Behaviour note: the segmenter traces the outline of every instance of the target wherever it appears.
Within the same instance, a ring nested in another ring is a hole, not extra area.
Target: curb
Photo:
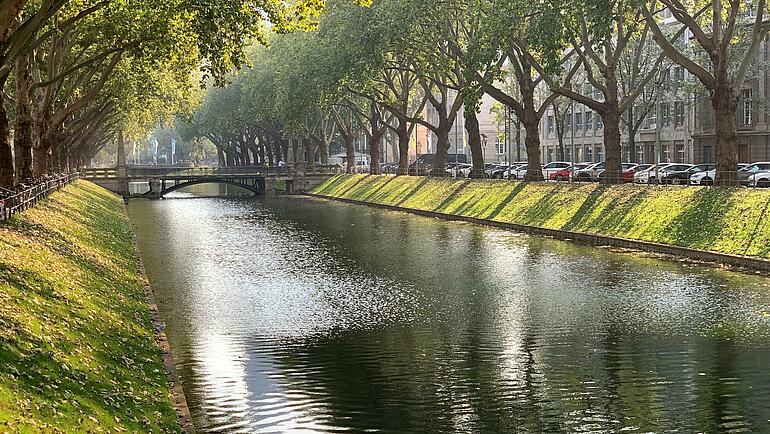
[[[174,406],[181,429],[183,433],[194,434],[195,430],[180,378],[177,373],[176,366],[170,348],[166,334],[158,329],[162,322],[159,315],[154,293],[146,275],[145,268],[138,247],[135,234],[131,227],[126,208],[124,203],[123,208],[131,232],[133,248],[137,262],[137,272],[141,278],[145,290],[150,317],[152,324],[156,343],[161,352],[161,356],[164,366],[167,383],[169,391],[169,398]]]
[[[770,273],[770,261],[754,257],[735,255],[638,240],[554,229],[510,223],[465,216],[402,207],[398,206],[374,203],[359,200],[327,196],[311,193],[304,193],[305,196],[316,198],[403,212],[450,221],[460,221],[510,230],[514,231],[550,237],[561,240],[578,242],[584,244],[618,247],[682,257],[693,260],[755,270]]]

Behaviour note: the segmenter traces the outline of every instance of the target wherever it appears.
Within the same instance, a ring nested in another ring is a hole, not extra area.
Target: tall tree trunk
[[[737,146],[737,127],[736,123],[737,101],[736,92],[727,84],[725,80],[718,82],[713,92],[711,100],[715,115],[716,141],[715,152],[716,174],[715,185],[737,185],[736,177],[738,151]]]
[[[16,93],[16,100],[14,124],[14,143],[16,163],[16,178],[19,183],[32,177],[32,151],[33,143],[32,118],[30,100],[30,93],[31,76],[29,70],[29,56],[23,55],[17,58],[14,68],[14,73]]]
[[[322,130],[321,135],[321,140],[319,144],[320,149],[320,160],[322,165],[329,165],[329,144],[326,140],[324,132]]]
[[[217,150],[218,164],[221,168],[222,167],[226,166],[226,159],[222,147],[218,146],[216,148]]]
[[[471,151],[472,169],[470,176],[474,178],[484,178],[484,159],[480,133],[479,123],[475,109],[466,104],[464,112],[464,125],[468,135],[468,143]]]
[[[381,159],[381,144],[384,133],[382,130],[374,130],[372,134],[370,141],[370,173],[377,175],[381,174],[381,165],[380,167]]]
[[[437,135],[436,152],[433,166],[430,172],[430,175],[443,177],[447,175],[446,172],[447,156],[450,145],[449,137],[451,128],[451,124],[449,121],[441,120],[439,127],[434,131]]]
[[[620,122],[621,114],[618,95],[619,89],[617,78],[615,74],[615,67],[608,65],[606,69],[605,78],[605,83],[607,88],[608,94],[603,105],[605,110],[599,115],[603,117],[604,129],[605,165],[604,175],[602,182],[606,184],[617,184],[622,183],[622,171],[621,158],[622,154],[621,143]]]
[[[251,158],[249,152],[249,147],[242,144],[240,147],[242,152],[242,162],[244,166],[251,166]]]
[[[522,90],[524,111],[523,115],[523,125],[526,132],[525,139],[525,148],[527,155],[527,170],[525,177],[525,181],[543,181],[543,176],[542,171],[540,150],[539,128],[540,124],[538,115],[535,109],[534,92],[529,86],[526,90]]]
[[[346,154],[347,160],[346,173],[355,173],[355,150],[354,146],[355,134],[344,134]]]
[[[399,118],[396,130],[398,138],[399,169],[398,172],[399,175],[408,175],[409,163],[409,159],[408,155],[410,142],[410,137],[408,123],[405,119]]]
[[[615,184],[622,183],[621,166],[620,156],[621,152],[620,117],[619,109],[617,104],[605,103],[605,110],[599,113],[604,123],[604,132],[603,134],[605,150],[605,171],[602,179],[602,183],[607,184]]]
[[[9,121],[5,104],[0,96],[0,187],[12,187],[14,184],[14,167],[11,147]],[[0,90],[3,88],[8,77],[8,73],[0,78]]]
[[[38,138],[38,142],[34,144],[33,165],[33,174],[36,178],[42,176],[48,173],[50,167],[51,151],[53,139],[45,135]]]

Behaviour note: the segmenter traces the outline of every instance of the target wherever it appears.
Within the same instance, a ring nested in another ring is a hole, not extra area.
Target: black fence
[[[32,180],[26,184],[22,183],[14,189],[8,189],[0,188],[0,221],[10,218],[14,214],[21,212],[34,206],[41,200],[49,196],[52,192],[60,190],[61,188],[79,177],[78,173],[72,173],[49,176]]]

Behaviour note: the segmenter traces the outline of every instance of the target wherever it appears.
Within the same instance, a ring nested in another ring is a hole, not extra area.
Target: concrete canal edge
[[[753,257],[728,254],[644,241],[586,233],[569,231],[517,224],[479,218],[432,211],[422,210],[393,205],[376,203],[353,199],[322,195],[313,193],[303,193],[308,197],[395,211],[403,212],[450,221],[460,221],[525,233],[549,237],[561,240],[578,242],[584,244],[615,247],[650,252],[684,258],[690,260],[725,265],[770,273],[770,260],[761,259]]]
[[[154,292],[147,277],[141,255],[139,251],[135,233],[130,227],[134,251],[137,263],[137,272],[140,276],[144,286],[151,320],[156,343],[160,349],[169,391],[169,397],[175,409],[182,432],[191,434],[196,432],[194,427],[181,380],[178,374],[175,362],[172,355],[166,334],[161,328],[162,322],[159,313]],[[124,204],[124,212],[128,219],[128,214]]]

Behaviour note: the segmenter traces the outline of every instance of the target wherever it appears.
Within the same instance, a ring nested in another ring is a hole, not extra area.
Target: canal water
[[[129,202],[128,211],[185,388],[195,425],[200,432],[600,432],[770,432],[770,278],[638,254],[626,253],[459,223],[306,198],[196,198],[184,194],[175,199]]]

